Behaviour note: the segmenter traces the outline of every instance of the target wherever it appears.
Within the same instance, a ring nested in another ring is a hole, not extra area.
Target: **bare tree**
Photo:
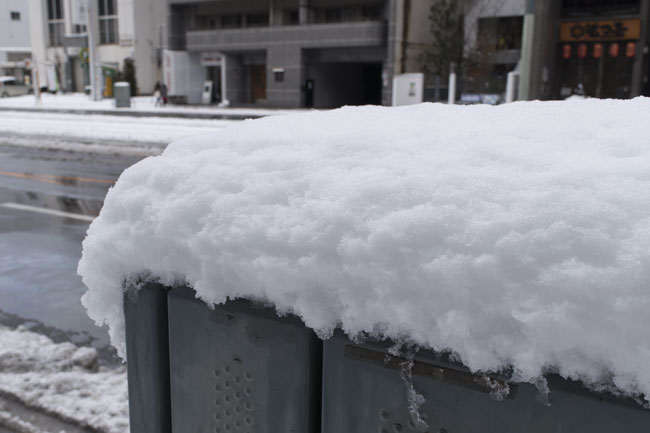
[[[495,15],[503,6],[505,0],[432,0],[429,16],[429,25],[431,37],[431,43],[425,54],[420,57],[425,72],[429,81],[435,76],[439,76],[444,79],[448,75],[453,64],[463,83],[472,91],[479,91],[480,84],[488,80],[493,67],[493,61],[494,55],[498,48],[498,42],[495,34],[479,31],[479,17]],[[473,40],[468,40],[468,35],[471,35]]]
[[[463,57],[464,43],[464,17],[467,0],[433,0],[429,12],[429,21],[432,40],[430,47],[421,58],[426,73],[430,76],[448,76],[452,64],[461,65]]]

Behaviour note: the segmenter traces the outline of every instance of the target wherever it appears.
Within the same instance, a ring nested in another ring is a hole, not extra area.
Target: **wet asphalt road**
[[[106,192],[125,168],[140,160],[143,156],[127,156],[46,150],[0,145],[0,324],[12,326],[22,324],[59,340],[69,340],[79,344],[91,344],[99,349],[105,359],[110,358],[111,351],[108,347],[108,336],[106,330],[98,327],[87,317],[80,300],[85,288],[75,269],[81,254],[81,246],[91,219],[100,211]]]

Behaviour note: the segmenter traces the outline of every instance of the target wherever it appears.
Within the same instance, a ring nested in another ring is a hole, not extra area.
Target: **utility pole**
[[[32,50],[31,59],[31,73],[32,87],[35,98],[35,105],[40,106],[42,102],[41,100],[40,87],[37,58],[36,54]]]
[[[522,36],[522,43],[519,73],[518,100],[528,100],[529,98],[530,83],[531,79],[531,69],[533,53],[535,10],[535,0],[526,0],[526,11],[524,18]]]
[[[94,4],[97,4],[92,0],[79,0],[86,2],[86,29],[88,37],[89,61],[89,72],[91,91],[90,95],[92,100],[97,101],[102,100],[102,91],[101,87],[102,79],[101,74],[100,61],[96,47],[97,25],[98,24]]]
[[[221,107],[227,107],[231,104],[227,98],[227,57],[225,53],[221,53],[221,103],[218,105]]]

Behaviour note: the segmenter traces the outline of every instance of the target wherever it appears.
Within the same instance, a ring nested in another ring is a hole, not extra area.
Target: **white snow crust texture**
[[[77,347],[71,343],[55,343],[45,336],[31,332],[23,326],[13,330],[0,325],[0,393],[11,396],[32,408],[42,409],[83,426],[87,426],[106,433],[124,433],[129,431],[127,379],[126,368],[108,369],[97,365],[97,351],[89,347]],[[28,423],[17,431],[31,431]],[[0,406],[0,422],[4,414]],[[20,419],[16,418],[11,421],[20,423]]]
[[[244,297],[269,301],[281,312],[294,312],[323,337],[338,326],[352,336],[365,331],[439,350],[452,350],[472,371],[489,371],[512,367],[517,380],[535,382],[543,372],[553,371],[597,387],[612,386],[626,394],[650,393],[650,99],[638,98],[630,101],[598,100],[515,103],[496,107],[429,104],[398,108],[359,107],[242,122],[213,135],[174,143],[160,156],[149,158],[126,170],[107,196],[101,215],[90,225],[78,270],[89,290],[81,299],[97,324],[107,323],[119,353],[125,355],[121,284],[129,276],[149,275],[168,285],[185,281],[208,304],[222,303],[229,298]]]

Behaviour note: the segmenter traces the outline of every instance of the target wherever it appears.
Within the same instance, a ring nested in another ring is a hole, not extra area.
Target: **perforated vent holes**
[[[254,405],[250,398],[253,392],[253,374],[243,369],[240,362],[216,368],[213,373],[215,382],[214,387],[214,411],[213,415],[215,423],[214,433],[227,433],[236,432],[253,433],[254,419]]]

